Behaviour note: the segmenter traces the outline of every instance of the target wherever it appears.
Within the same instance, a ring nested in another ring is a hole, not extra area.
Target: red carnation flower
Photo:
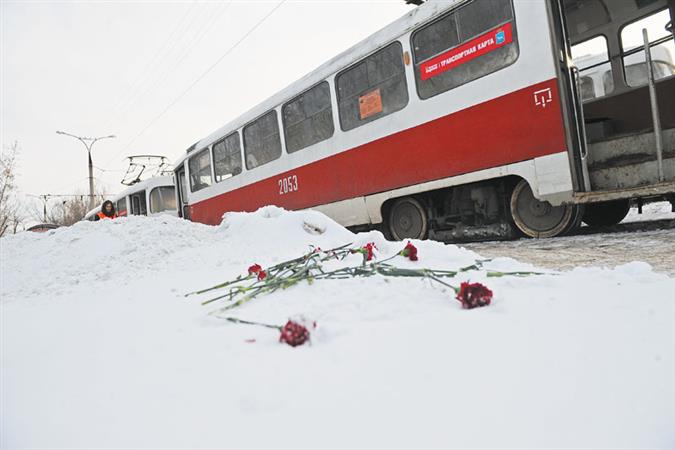
[[[471,309],[490,305],[493,295],[492,291],[482,284],[480,283],[474,283],[462,282],[455,298],[461,303],[463,308],[467,309]]]
[[[286,343],[291,346],[294,347],[302,345],[310,339],[310,334],[307,328],[300,324],[289,319],[287,323],[281,328],[281,332],[280,336],[279,341]]]
[[[249,275],[253,274],[257,274],[257,279],[260,281],[264,280],[267,276],[267,275],[266,271],[262,270],[262,267],[258,264],[254,264],[248,268],[248,273]]]
[[[407,257],[412,261],[417,261],[418,259],[417,252],[417,248],[409,241],[405,247],[399,254],[402,256]]]
[[[371,242],[362,247],[358,249],[352,249],[351,248],[350,253],[360,253],[365,256],[366,261],[370,261],[373,259],[374,255],[373,250],[377,248],[373,242]]]
[[[362,248],[365,250],[366,258],[367,261],[371,261],[374,256],[373,250],[377,248],[373,242],[367,244]]]

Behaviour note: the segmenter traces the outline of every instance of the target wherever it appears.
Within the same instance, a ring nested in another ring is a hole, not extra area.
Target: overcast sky
[[[406,13],[413,7],[400,0],[361,1],[317,0],[140,2],[132,1],[0,1],[1,28],[0,133],[3,147],[17,140],[21,148],[18,184],[23,194],[65,194],[88,191],[86,148],[77,140],[54,133],[59,130],[82,136],[103,136],[113,134],[118,138],[98,141],[92,151],[96,182],[112,194],[124,188],[119,182],[126,167],[125,156],[133,154],[162,154],[173,162],[187,147],[331,58]],[[158,119],[170,104],[263,18],[280,5],[272,15]]]

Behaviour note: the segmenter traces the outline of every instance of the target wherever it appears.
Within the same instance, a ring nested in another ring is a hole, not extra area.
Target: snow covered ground
[[[277,330],[233,324],[208,314],[212,309],[199,305],[208,296],[184,298],[184,293],[241,275],[254,262],[265,267],[307,252],[311,244],[325,248],[353,242],[355,247],[375,241],[378,260],[396,254],[404,245],[385,241],[378,232],[354,235],[317,212],[287,212],[269,207],[252,214],[229,214],[220,227],[210,227],[170,218],[129,217],[113,221],[85,222],[44,234],[25,233],[0,239],[1,351],[0,448],[7,449],[398,448],[675,448],[675,279],[653,271],[647,263],[635,262],[612,268],[591,267],[522,278],[487,278],[485,270],[463,273],[450,282],[482,281],[495,292],[492,306],[463,311],[453,292],[421,279],[377,277],[304,283],[252,301],[230,312],[235,317],[281,325],[298,313],[317,321],[311,344],[293,348],[279,343]],[[397,257],[391,261],[401,268],[457,269],[481,257],[458,246],[418,241],[419,262]],[[486,265],[496,271],[534,270],[533,266],[508,258],[498,258]],[[357,265],[361,255],[353,254],[344,262]]]

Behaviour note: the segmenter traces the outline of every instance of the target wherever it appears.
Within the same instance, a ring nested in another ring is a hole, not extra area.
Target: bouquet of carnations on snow
[[[490,260],[477,260],[471,265],[453,270],[443,270],[400,268],[390,263],[395,258],[400,257],[419,262],[418,249],[409,241],[401,251],[386,259],[378,261],[375,255],[377,247],[371,242],[359,247],[348,244],[327,250],[313,246],[308,253],[296,258],[265,268],[257,264],[250,265],[246,273],[233,279],[205,289],[190,293],[185,295],[201,294],[224,289],[224,293],[202,302],[203,306],[217,302],[223,305],[212,313],[233,323],[260,326],[277,329],[280,333],[280,341],[295,347],[310,341],[310,329],[316,328],[316,322],[309,324],[301,319],[288,321],[284,326],[267,324],[222,316],[223,312],[233,309],[257,297],[290,287],[304,281],[311,283],[321,280],[341,279],[359,277],[369,277],[378,275],[386,277],[414,277],[427,279],[452,289],[464,309],[471,309],[491,305],[493,292],[483,284],[463,281],[457,287],[442,279],[453,278],[462,273],[483,268],[483,264]],[[333,260],[341,261],[351,254],[362,254],[361,264],[341,267],[331,270],[327,269],[326,263]],[[538,273],[532,272],[495,272],[487,271],[487,277],[516,276],[534,275]]]

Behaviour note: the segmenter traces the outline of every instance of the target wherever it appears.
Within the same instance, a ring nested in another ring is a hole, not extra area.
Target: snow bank
[[[173,264],[175,253],[187,248],[198,249],[206,248],[213,235],[213,228],[178,220],[169,216],[150,219],[143,217],[133,216],[125,218],[95,222],[83,221],[71,227],[60,228],[44,233],[25,232],[3,238],[2,245],[3,250],[2,267],[4,293],[16,297],[52,292],[56,295],[72,292],[75,287],[83,285],[88,289],[100,282],[113,281],[121,286],[141,274],[148,275],[163,271],[167,264]]]
[[[251,214],[227,214],[219,227],[208,227],[171,218],[131,218],[81,224],[44,234],[25,233],[1,239],[2,385],[0,444],[2,448],[136,449],[177,448],[672,448],[675,443],[675,280],[652,272],[647,264],[636,262],[612,269],[590,268],[527,278],[486,278],[486,271],[471,271],[451,281],[455,284],[468,279],[487,283],[496,294],[492,307],[463,311],[451,291],[421,280],[373,278],[323,281],[300,285],[251,301],[231,314],[240,318],[282,325],[289,316],[301,314],[319,323],[310,345],[294,348],[279,344],[275,330],[233,324],[208,315],[199,298],[183,297],[184,293],[241,275],[251,263],[267,266],[305,253],[311,244],[325,249],[352,242],[356,246],[375,241],[380,260],[398,252],[403,244],[385,241],[380,233],[353,234],[318,212],[291,212],[269,206]],[[471,264],[481,256],[456,246],[416,240],[420,258],[417,263],[398,257],[391,261],[400,267],[454,269]],[[504,257],[488,263],[491,270],[533,270],[531,266]],[[352,255],[344,262],[358,264],[360,255]]]

